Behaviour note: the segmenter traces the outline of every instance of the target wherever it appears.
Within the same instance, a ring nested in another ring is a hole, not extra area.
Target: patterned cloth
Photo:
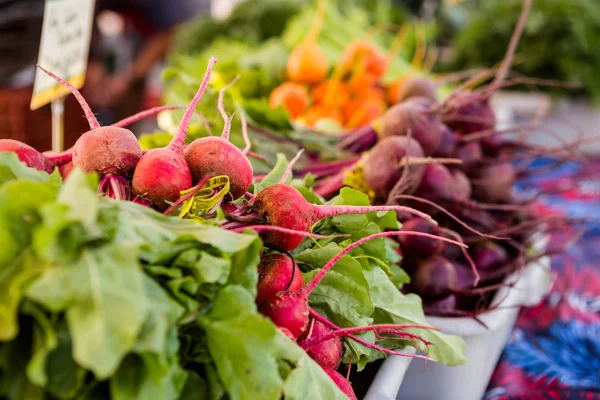
[[[569,188],[559,194],[546,196],[539,210],[543,215],[559,212],[577,218],[587,218],[586,233],[562,255],[553,257],[552,266],[556,279],[550,294],[544,302],[536,307],[522,310],[514,331],[491,380],[485,399],[496,400],[569,399],[600,399],[600,160],[596,160],[587,165],[572,162],[555,171],[532,178],[522,183],[522,187],[533,187],[547,191]],[[569,237],[574,238],[577,231],[569,229],[552,238],[551,243],[564,243]],[[541,168],[548,165],[549,160],[537,160],[532,167]]]

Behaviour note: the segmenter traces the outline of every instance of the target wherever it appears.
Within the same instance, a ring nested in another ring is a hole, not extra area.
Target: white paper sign
[[[43,20],[43,24],[39,55],[38,56],[38,64],[62,78],[68,81],[78,89],[84,85],[93,23],[95,0],[46,0]],[[30,108],[34,110],[51,102],[53,99],[67,95],[69,91],[58,84],[51,78],[38,69],[36,73],[33,93]]]

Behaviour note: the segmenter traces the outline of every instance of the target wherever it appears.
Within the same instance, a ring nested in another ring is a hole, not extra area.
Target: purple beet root
[[[423,297],[436,298],[444,297],[450,295],[457,288],[457,273],[452,263],[443,257],[439,256],[434,256],[420,262],[411,280],[411,285],[416,293]]]

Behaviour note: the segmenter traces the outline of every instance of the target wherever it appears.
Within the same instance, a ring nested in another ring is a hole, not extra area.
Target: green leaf
[[[269,106],[268,100],[265,97],[260,99],[250,100],[244,100],[244,108],[252,120],[262,126],[281,131],[282,130],[288,130],[292,128],[290,120],[289,114],[285,108],[281,106],[277,108],[273,109]]]
[[[101,209],[117,207],[119,211],[119,228],[114,239],[119,242],[126,242],[144,244],[156,244],[166,241],[172,241],[183,235],[188,235],[202,243],[210,245],[224,252],[232,254],[246,249],[259,239],[255,232],[240,234],[214,226],[201,224],[192,221],[165,216],[149,208],[130,202],[107,201],[101,202]]]
[[[48,379],[46,390],[56,397],[62,399],[70,399],[74,397],[83,386],[87,372],[74,361],[72,355],[73,353],[71,337],[66,322],[61,320],[58,324],[57,329],[58,346],[48,355],[45,366]]]
[[[222,290],[217,296],[212,311],[207,315],[197,319],[206,332],[207,344],[220,379],[230,397],[234,399],[280,399],[282,383],[278,373],[277,356],[276,348],[273,344],[276,333],[275,327],[267,320],[256,312],[254,298],[245,290],[241,287],[230,285]]]
[[[58,345],[57,335],[51,322],[42,309],[30,302],[25,302],[22,307],[21,311],[25,314],[30,315],[34,319],[32,353],[33,353],[26,370],[28,379],[33,383],[41,387],[46,386],[48,379],[46,372],[46,359],[49,353],[53,351]]]
[[[291,400],[302,400],[306,399],[317,400],[347,400],[347,396],[341,391],[325,373],[322,368],[311,359],[306,352],[291,341],[279,331],[277,331],[276,344],[280,358],[291,365],[293,368],[287,375],[283,386],[284,398]]]
[[[50,176],[48,173],[31,168],[24,163],[21,162],[16,154],[11,152],[0,152],[0,185],[1,185],[10,180],[20,179],[40,183],[48,182]]]
[[[79,257],[72,262],[57,265],[47,270],[27,289],[27,297],[54,312],[64,311],[73,340],[73,357],[82,366],[94,372],[99,379],[107,378],[114,373],[125,354],[132,349],[142,326],[146,306],[144,294],[143,277],[137,257],[137,246],[120,245],[108,245],[84,250]]]
[[[425,319],[420,298],[413,294],[403,295],[389,279],[385,272],[379,268],[364,272],[369,284],[369,288],[375,311],[373,315],[375,323],[414,324],[421,324],[428,325]],[[428,355],[435,360],[445,365],[459,365],[467,362],[463,355],[464,341],[459,337],[445,334],[438,331],[418,329],[410,330],[434,344],[428,348]],[[421,344],[420,349],[425,350],[424,345]]]
[[[187,379],[187,372],[180,368],[176,362],[172,364],[168,373],[158,381],[151,380],[151,375],[148,371],[145,362],[139,357],[131,355],[125,359],[117,372],[110,382],[110,386],[111,398],[115,400],[144,400],[148,399],[165,400],[174,400],[178,399]]]
[[[289,164],[289,163],[285,155],[281,153],[277,153],[277,161],[275,165],[271,171],[259,182],[254,184],[254,194],[258,193],[265,188],[274,184],[279,183],[283,176]],[[290,179],[292,178],[288,177]]]

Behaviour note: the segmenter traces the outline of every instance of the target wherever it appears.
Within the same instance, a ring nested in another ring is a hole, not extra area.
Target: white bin
[[[501,303],[498,308],[480,315],[479,318],[487,325],[487,329],[471,318],[437,317],[426,317],[429,323],[446,333],[461,336],[465,341],[465,356],[468,362],[462,366],[449,367],[429,361],[390,356],[383,364],[371,386],[364,400],[480,400],[485,392],[494,369],[514,327],[519,311],[519,305],[532,306],[538,304],[546,294],[551,286],[549,257],[545,257],[529,265],[520,272],[507,278],[505,283],[516,283],[512,288],[504,287],[499,290],[494,299],[493,304]]]

